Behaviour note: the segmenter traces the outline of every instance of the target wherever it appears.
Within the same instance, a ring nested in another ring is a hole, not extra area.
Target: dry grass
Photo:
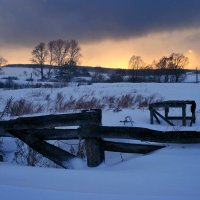
[[[5,107],[1,115],[2,117],[5,116],[19,116],[28,114],[41,113],[44,111],[44,106],[38,103],[36,104],[23,98],[22,98],[18,100],[14,100],[11,96],[11,98],[7,100]]]
[[[77,99],[72,96],[68,97],[64,94],[62,92],[58,92],[54,99],[51,99],[50,94],[45,94],[42,99],[44,103],[43,104],[39,101],[30,101],[23,98],[16,100],[12,99],[7,101],[7,104],[4,109],[3,114],[9,116],[17,116],[29,114],[40,113],[44,112],[55,113],[71,111],[83,109],[120,109],[118,110],[129,108],[134,108],[143,109],[148,107],[150,103],[158,101],[163,101],[155,95],[147,96],[143,96],[140,94],[135,93],[132,95],[129,94],[120,96],[104,96],[100,98],[97,98],[93,96],[85,95],[82,96]],[[40,93],[34,93],[34,99],[41,98],[42,94]]]

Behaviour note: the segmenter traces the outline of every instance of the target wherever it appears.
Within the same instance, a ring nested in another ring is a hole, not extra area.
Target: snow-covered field
[[[75,199],[73,200],[82,199],[136,199],[140,200],[153,199],[177,199],[200,199],[200,172],[199,168],[200,164],[200,144],[188,145],[166,144],[166,147],[147,155],[111,153],[106,152],[106,162],[97,168],[89,168],[84,165],[76,164],[77,168],[73,170],[46,168],[29,167],[16,165],[9,162],[0,163],[0,199],[4,200],[11,199],[42,199]],[[149,122],[149,114],[148,107],[140,107],[137,103],[133,103],[133,105],[118,112],[113,112],[114,108],[106,105],[103,109],[103,125],[128,126],[148,127],[149,128],[163,130],[200,130],[200,84],[188,83],[167,84],[163,83],[116,83],[112,84],[94,84],[85,86],[57,88],[47,88],[8,90],[0,89],[0,112],[4,109],[6,101],[11,97],[17,100],[23,98],[32,102],[41,104],[47,107],[47,100],[52,105],[58,93],[62,93],[66,101],[71,98],[76,99],[82,98],[87,99],[95,98],[101,101],[107,97],[113,97],[117,98],[122,96],[131,95],[141,96],[145,98],[152,96],[156,100],[195,100],[197,104],[196,114],[197,120],[195,124],[191,127],[182,127],[180,122],[173,128],[162,121],[161,125],[155,124],[151,125]],[[11,151],[13,146],[10,138],[4,144],[7,152]],[[134,122],[124,125],[120,121],[125,119],[126,116],[130,116]],[[42,114],[56,111],[52,110],[44,109]],[[172,110],[173,113],[179,113],[181,110]],[[73,112],[76,110],[70,110],[67,112]],[[129,140],[127,142],[139,142]],[[53,105],[48,106],[53,107]]]

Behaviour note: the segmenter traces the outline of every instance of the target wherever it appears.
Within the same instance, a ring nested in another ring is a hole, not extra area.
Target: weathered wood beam
[[[165,147],[166,146],[156,145],[152,145],[136,144],[125,143],[115,142],[107,141],[103,141],[104,150],[109,151],[118,152],[129,153],[133,153],[144,154],[149,153],[151,152]]]
[[[153,111],[153,115],[157,122],[158,123],[160,124],[160,121],[155,113]]]
[[[80,128],[76,129],[43,129],[27,130],[30,134],[35,136],[42,140],[66,140],[75,139],[79,139],[80,132]]]
[[[42,140],[66,140],[75,139],[79,139],[79,136],[80,128],[76,129],[61,129],[48,128],[44,129],[26,129],[20,130],[27,134],[35,136]],[[0,130],[0,137],[14,137],[13,135],[9,133],[9,131],[2,130],[1,132]]]
[[[154,109],[154,113],[161,118],[166,122],[172,126],[174,126],[174,124],[167,119],[158,112],[155,110]]]
[[[112,127],[104,126],[96,127],[94,126],[87,129],[81,130],[80,133],[80,137],[84,138],[85,137],[89,138],[90,137],[110,138],[129,139],[134,139],[144,141],[156,142],[163,143],[183,143],[187,144],[196,143],[200,143],[200,132],[192,131],[161,131],[144,128],[138,127]]]
[[[182,120],[182,117],[178,116],[169,116],[168,119],[171,120]],[[185,116],[186,120],[192,120],[192,117],[191,116],[187,116],[186,118]]]
[[[195,101],[191,100],[181,100],[183,101],[177,100],[170,100],[168,101],[158,102],[150,104],[151,107],[163,107],[167,106],[174,107],[182,107],[183,103],[185,105],[189,104],[187,105],[191,105],[195,104]]]
[[[21,140],[33,149],[44,156],[45,157],[51,160],[60,166],[64,168],[67,168],[71,166],[66,166],[66,163],[70,161],[71,159],[75,158],[75,156],[53,145],[41,140],[35,136],[31,135],[26,132],[17,130],[19,131],[10,130],[9,132],[16,137]]]
[[[23,117],[15,119],[12,119],[8,121],[0,121],[0,129],[9,130],[14,130],[31,129],[48,128],[52,128],[58,126],[72,126],[76,125],[95,124],[101,124],[101,110],[93,110],[95,111],[90,111],[86,112],[69,114],[49,115],[41,116],[27,117]]]
[[[97,126],[88,126],[87,128],[85,127],[81,127],[77,129],[49,129],[33,130],[29,130],[31,135],[35,136],[42,140],[63,140],[83,138],[92,138],[96,137],[103,138],[110,138],[129,139],[133,139],[145,141],[165,143],[183,143],[187,144],[194,143],[200,143],[200,132],[196,131],[161,131],[138,127],[123,127]],[[27,130],[26,130],[24,134],[26,134]]]

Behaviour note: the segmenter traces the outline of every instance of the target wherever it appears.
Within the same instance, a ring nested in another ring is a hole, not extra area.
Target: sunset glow
[[[151,4],[150,1],[126,0],[125,1],[117,0],[114,7],[112,1],[113,0],[93,2],[88,1],[88,4],[84,4],[80,1],[81,7],[77,10],[76,4],[71,1],[63,1],[59,4],[52,0],[40,1],[32,1],[28,4],[25,0],[21,0],[16,3],[10,0],[4,0],[0,8],[0,13],[4,13],[0,17],[0,26],[5,28],[1,29],[0,40],[0,54],[7,59],[9,64],[30,63],[31,53],[32,49],[40,42],[48,42],[49,40],[61,38],[65,40],[75,39],[80,42],[82,56],[80,64],[86,66],[98,66],[116,68],[127,68],[130,57],[133,55],[141,56],[146,64],[151,64],[153,60],[159,60],[162,56],[166,56],[173,52],[182,53],[188,57],[190,62],[187,68],[195,68],[199,65],[200,45],[200,40],[199,36],[200,30],[198,14],[199,12],[196,2],[184,0],[185,4],[178,4],[178,1],[172,5],[168,4],[168,0],[164,1],[155,1]],[[171,12],[176,11],[173,17],[169,12],[164,9],[164,5],[171,6]],[[104,8],[104,14],[101,13],[101,8]],[[70,14],[66,11],[71,7]],[[144,12],[147,7],[151,8]],[[124,10],[125,15],[120,12]],[[146,19],[143,15],[149,16]],[[191,7],[191,12],[187,9]],[[21,10],[26,10],[26,12],[21,12]],[[34,16],[36,12],[39,16]],[[147,20],[150,15],[150,21]],[[13,13],[9,12],[13,9]],[[94,14],[91,10],[95,10]]]

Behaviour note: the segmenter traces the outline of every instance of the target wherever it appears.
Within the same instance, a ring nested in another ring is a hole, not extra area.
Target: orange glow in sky
[[[82,56],[81,61],[81,65],[88,66],[96,66],[116,68],[127,68],[129,60],[132,55],[137,55],[141,56],[145,63],[148,64],[152,63],[153,60],[159,60],[162,56],[166,56],[173,52],[177,52],[182,53],[188,57],[190,62],[187,68],[196,68],[199,63],[198,56],[199,58],[199,53],[195,49],[193,50],[190,44],[184,43],[182,38],[186,37],[190,35],[191,31],[179,31],[175,32],[150,34],[136,38],[131,38],[124,40],[106,40],[87,43],[80,42]],[[34,44],[33,47],[16,47],[8,47],[0,50],[0,55],[4,56],[8,61],[9,64],[25,64],[30,63],[31,56],[31,52],[34,47]]]

